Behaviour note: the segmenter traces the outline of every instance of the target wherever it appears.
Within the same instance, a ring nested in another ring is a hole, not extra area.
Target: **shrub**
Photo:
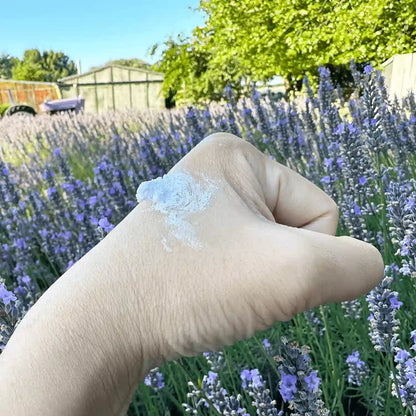
[[[0,117],[2,117],[10,106],[10,104],[0,104]]]

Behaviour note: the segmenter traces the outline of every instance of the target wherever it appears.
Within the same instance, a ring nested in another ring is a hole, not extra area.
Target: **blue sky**
[[[81,61],[82,72],[86,72],[91,66],[99,66],[111,59],[138,58],[150,63],[155,63],[158,57],[150,57],[146,52],[155,43],[163,43],[170,35],[176,37],[181,32],[187,36],[191,35],[195,26],[204,26],[205,16],[203,12],[191,11],[188,7],[197,8],[200,0],[154,0],[150,1],[136,0],[106,0],[94,1],[82,0],[59,1],[45,0],[41,1],[25,0],[0,0],[0,54],[5,53],[22,58],[25,49],[37,48],[42,51],[47,50],[62,51],[72,59]]]

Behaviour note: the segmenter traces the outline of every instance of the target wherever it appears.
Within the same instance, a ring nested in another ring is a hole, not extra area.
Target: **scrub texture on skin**
[[[203,249],[202,243],[197,239],[195,231],[193,227],[186,219],[188,215],[203,211],[207,206],[218,189],[218,186],[204,175],[202,181],[197,181],[189,174],[185,170],[166,174],[153,180],[141,183],[137,190],[136,197],[139,203],[146,200],[152,201],[154,209],[165,214],[165,221],[172,226],[171,230],[176,238],[195,249]],[[166,238],[162,240],[165,250],[170,251],[166,243]]]

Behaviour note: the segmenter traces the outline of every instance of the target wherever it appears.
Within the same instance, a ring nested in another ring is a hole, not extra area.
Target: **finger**
[[[249,304],[264,321],[262,328],[267,328],[277,321],[287,321],[297,314],[319,305],[356,299],[374,288],[383,278],[384,266],[382,258],[377,249],[369,244],[349,237],[337,237],[326,234],[269,222],[253,221],[244,224],[245,237],[240,240],[249,242],[248,249],[241,262],[247,275],[252,277],[245,280],[243,286],[243,292],[254,298]]]
[[[214,148],[218,150],[218,145],[222,147],[221,154],[226,155],[228,161],[235,152],[242,152],[249,165],[260,188],[258,194],[263,198],[267,208],[272,214],[277,223],[333,235],[336,233],[338,221],[338,208],[335,203],[325,192],[297,173],[285,166],[271,159],[245,140],[232,134],[220,132],[209,135],[202,141],[173,168],[171,172],[183,165],[194,160],[206,162],[206,155],[212,155],[207,148],[214,143]],[[240,163],[240,166],[230,165],[236,175],[241,178],[246,177],[246,172],[235,172],[235,170],[247,168]]]
[[[338,222],[339,211],[337,205],[325,192],[302,176],[289,168],[271,159],[249,143],[245,141],[246,155],[248,160],[256,174],[264,193],[266,203],[273,215],[277,223],[327,234],[335,235]]]
[[[312,249],[311,263],[309,273],[303,273],[298,278],[306,280],[303,287],[309,288],[309,299],[305,308],[310,308],[322,304],[356,299],[362,295],[367,293],[372,289],[382,280],[384,273],[384,263],[380,252],[372,245],[348,236],[336,237],[312,231],[299,229],[291,229],[307,242],[303,247]],[[303,253],[299,253],[300,258]]]

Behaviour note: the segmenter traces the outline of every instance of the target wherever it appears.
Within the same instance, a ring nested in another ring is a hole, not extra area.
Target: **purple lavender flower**
[[[293,393],[297,393],[296,383],[297,379],[296,375],[286,374],[283,372],[280,373],[281,377],[281,382],[279,390],[281,394],[284,401],[291,400],[294,398]],[[305,380],[306,382],[306,378],[305,376]]]
[[[98,221],[98,225],[102,228],[107,232],[110,232],[114,227],[114,225],[109,222],[107,218],[108,217],[103,217]]]
[[[395,296],[390,297],[389,302],[390,300],[390,304],[393,309],[399,309],[403,304],[403,302],[399,301],[397,295]]]
[[[326,67],[320,66],[318,69],[319,73],[321,77],[329,77],[330,75],[330,71]]]
[[[365,185],[367,182],[367,178],[365,176],[361,176],[359,179],[359,184],[361,185]]]
[[[3,302],[6,305],[10,304],[10,301],[14,301],[17,300],[16,296],[10,290],[9,292],[4,284],[5,283],[0,283],[0,298]]]
[[[361,318],[362,308],[361,303],[359,299],[353,299],[355,300],[341,302],[341,306],[344,310],[345,312],[344,316],[350,318],[355,319],[359,319]]]
[[[271,398],[270,394],[270,390],[265,387],[265,383],[258,369],[254,369],[250,370],[245,369],[241,371],[240,376],[242,380],[242,386],[254,400],[252,404],[258,409],[256,413],[273,416],[277,416],[278,412],[275,406],[277,402]]]
[[[411,197],[410,196],[407,200],[407,202],[404,208],[407,211],[412,211],[414,209],[415,205],[415,198]]]
[[[150,370],[149,374],[145,377],[144,382],[147,386],[152,387],[155,391],[160,390],[165,386],[163,379],[163,375],[158,370],[160,369],[157,367],[151,370]]]
[[[329,167],[330,169],[332,166],[332,159],[330,158],[325,158],[324,161],[325,166]]]
[[[385,277],[379,285],[366,296],[368,304],[372,317],[369,321],[369,333],[371,341],[377,351],[389,352],[393,352],[397,343],[399,324],[398,320],[395,318],[396,312],[401,303],[397,299],[397,292],[390,291],[389,286],[394,278],[386,274],[391,272],[391,267],[385,266]]]
[[[391,373],[389,377],[393,380],[392,389],[392,396],[400,398],[403,407],[409,407],[416,415],[416,377],[415,366],[416,358],[411,356],[410,352],[396,347],[396,353],[394,359],[396,363],[396,371]]]
[[[278,355],[272,358],[278,363],[278,369],[281,376],[281,380],[279,384],[279,389],[284,401],[289,401],[290,407],[296,409],[299,415],[308,416],[328,415],[329,413],[320,397],[322,392],[319,388],[319,384],[320,380],[317,376],[317,372],[312,370],[309,364],[311,360],[308,355],[309,347],[304,346],[299,349],[296,342],[289,344],[286,338],[282,336],[281,343],[278,347]]]
[[[414,227],[414,219],[416,215],[416,208],[414,202],[416,198],[416,182],[413,178],[407,182],[390,182],[386,193],[387,199],[387,215],[391,225],[390,230],[392,234],[392,242],[398,245],[396,255],[400,254],[402,257],[402,266],[399,271],[405,275],[416,277],[416,266],[415,262],[416,256],[416,227]]]
[[[30,277],[27,275],[26,275],[21,278],[23,279],[21,279],[24,284],[29,285],[31,281]]]
[[[193,389],[187,395],[187,397],[192,399],[193,407],[187,403],[182,403],[186,412],[196,414],[199,407],[202,406],[209,408],[211,403],[219,413],[225,415],[230,414],[246,416],[251,416],[246,411],[246,409],[241,406],[241,395],[233,396],[228,396],[227,391],[221,386],[221,382],[216,372],[209,371],[208,375],[204,375],[201,385],[202,390],[197,389],[193,382],[188,382],[188,385]],[[204,391],[205,397],[201,397]]]
[[[371,75],[371,74],[373,70],[373,69],[372,65],[368,65],[364,67],[364,73],[367,75]]]
[[[334,131],[335,134],[339,135],[343,133],[344,131],[344,123],[340,123]]]
[[[263,339],[263,345],[265,350],[267,354],[271,357],[274,355],[274,349],[270,343],[269,343],[268,339]]]
[[[224,359],[224,356],[223,351],[218,351],[216,352],[204,352],[203,355],[206,359],[211,368],[212,371],[216,372],[220,371],[225,368],[226,363]]]
[[[251,370],[245,369],[241,371],[240,376],[242,380],[242,388],[245,389],[247,388],[247,381],[250,381],[251,379]]]
[[[406,361],[410,356],[410,353],[405,350],[399,348],[396,350],[395,361],[401,363],[402,363]]]
[[[56,194],[57,190],[55,186],[48,188],[47,191],[47,195],[48,199],[51,199],[51,197],[55,192]]]
[[[314,311],[311,309],[304,312],[304,313],[308,320],[312,328],[316,331],[319,336],[323,336],[325,332],[325,328],[320,319],[316,316]]]
[[[347,357],[346,362],[348,365],[348,381],[350,384],[354,384],[358,386],[361,386],[363,378],[368,376],[369,372],[368,368],[365,363],[365,362],[359,359],[359,351],[355,351]]]
[[[410,337],[411,335],[413,342],[413,346],[412,344],[411,349],[416,350],[416,329],[410,332]]]
[[[317,371],[312,371],[307,377],[306,375],[304,379],[308,386],[310,392],[316,392],[318,391],[321,380],[318,376],[317,378]]]

